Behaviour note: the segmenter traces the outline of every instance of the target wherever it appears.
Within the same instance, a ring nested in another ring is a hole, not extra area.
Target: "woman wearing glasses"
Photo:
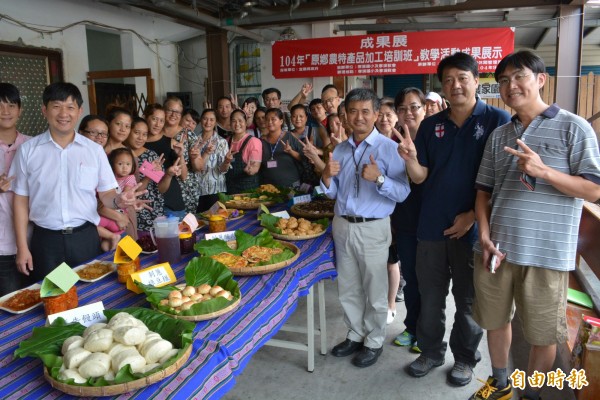
[[[79,126],[78,132],[89,139],[97,143],[103,147],[106,145],[109,136],[108,131],[108,122],[103,117],[96,115],[86,115],[82,120]]]
[[[178,177],[187,213],[193,213],[196,211],[199,193],[199,183],[200,179],[198,165],[190,161],[190,152],[194,158],[193,146],[198,142],[198,135],[191,130],[182,127],[182,114],[184,110],[182,101],[178,97],[170,96],[165,101],[163,105],[165,113],[165,123],[163,129],[163,135],[174,140],[176,144],[181,144],[182,148],[183,161],[187,165],[188,173],[187,178]]]
[[[110,154],[114,150],[123,147],[125,147],[123,143],[127,138],[131,130],[132,117],[129,111],[123,108],[115,107],[109,110],[107,117],[109,138],[104,147],[106,154]]]
[[[392,225],[395,235],[396,245],[400,262],[402,276],[405,281],[404,292],[404,297],[407,314],[404,322],[405,330],[393,340],[395,345],[402,346],[408,346],[414,352],[420,352],[417,342],[416,333],[416,325],[420,310],[420,298],[415,267],[416,263],[417,233],[418,216],[420,212],[421,194],[422,190],[421,186],[410,182],[411,192],[405,201],[397,205],[391,219]],[[418,128],[425,117],[425,97],[422,91],[414,87],[404,89],[398,93],[394,101],[398,115],[398,124],[401,128],[402,135],[410,135],[413,140],[416,136]]]

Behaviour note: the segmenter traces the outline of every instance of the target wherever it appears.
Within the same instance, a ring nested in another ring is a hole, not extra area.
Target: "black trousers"
[[[78,227],[74,228],[72,233],[65,234],[63,231],[54,231],[34,225],[33,234],[31,240],[30,250],[32,255],[34,269],[30,273],[30,280],[34,282],[42,280],[46,275],[63,262],[67,263],[71,267],[75,267],[92,259],[102,253],[96,225],[88,222]]]
[[[17,290],[25,286],[26,281],[23,279],[24,275],[19,272],[16,266],[16,255],[0,255],[0,297],[6,294]]]

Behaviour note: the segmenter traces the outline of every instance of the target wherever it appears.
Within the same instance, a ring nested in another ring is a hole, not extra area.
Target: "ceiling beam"
[[[545,28],[541,35],[538,38],[535,42],[533,46],[533,50],[537,50],[541,44],[546,38],[550,32],[552,28]],[[559,16],[559,12],[557,11],[553,16],[552,18],[555,19]]]
[[[450,1],[440,1],[441,6],[431,6],[431,1],[409,2],[388,2],[374,1],[367,4],[358,4],[353,0],[340,0],[338,7],[332,10],[324,6],[321,2],[304,3],[297,9],[292,12],[288,10],[284,12],[280,11],[268,16],[256,16],[250,15],[242,19],[237,18],[233,20],[232,24],[249,28],[254,28],[267,26],[297,24],[302,23],[312,23],[322,21],[332,21],[356,18],[377,18],[384,15],[388,18],[406,18],[410,16],[439,15],[448,15],[453,16],[458,13],[469,12],[476,10],[501,10],[525,8],[555,8],[564,3],[564,0],[532,0],[525,2],[521,0],[496,0],[492,1],[468,0],[462,2]]]
[[[394,23],[382,25],[378,24],[341,24],[336,26],[336,30],[343,31],[361,31],[384,32],[412,31],[435,30],[458,29],[481,28],[511,27],[526,28],[557,28],[557,22],[550,20],[545,21],[533,20],[514,20],[505,22],[504,21],[468,22],[452,22],[444,23],[440,22],[432,23]],[[600,27],[600,20],[585,20],[585,28],[595,28]]]

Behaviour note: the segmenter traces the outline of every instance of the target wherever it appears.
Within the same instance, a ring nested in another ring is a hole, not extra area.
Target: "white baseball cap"
[[[440,107],[442,104],[442,99],[440,95],[438,93],[434,92],[429,92],[426,96],[426,101],[428,100],[436,102]]]

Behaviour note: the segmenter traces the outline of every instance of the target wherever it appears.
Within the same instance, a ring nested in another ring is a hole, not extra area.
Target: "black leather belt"
[[[381,219],[379,218],[366,218],[357,216],[353,216],[344,215],[340,216],[348,221],[348,222],[353,223],[359,223],[372,221]]]
[[[57,233],[64,235],[69,235],[83,230],[91,226],[95,225],[90,222],[89,221],[77,227],[66,227],[60,230],[53,230],[41,227],[42,226],[35,225],[36,228],[39,229],[50,232]]]

